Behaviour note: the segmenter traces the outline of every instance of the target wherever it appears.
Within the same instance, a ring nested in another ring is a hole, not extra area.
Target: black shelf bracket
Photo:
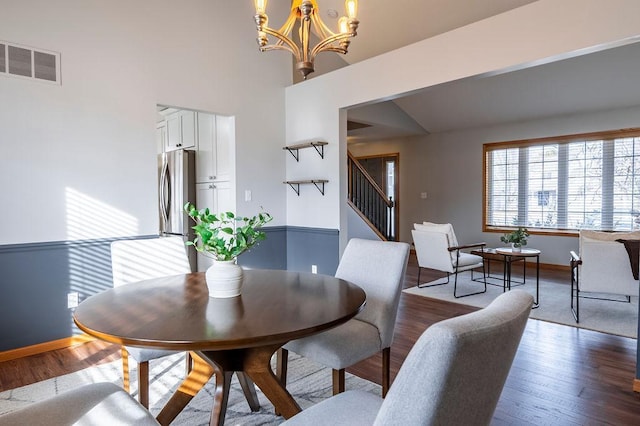
[[[295,158],[298,163],[299,161],[299,149],[295,148],[288,147],[284,147],[284,149],[285,149]]]
[[[323,196],[325,195],[325,181],[314,181],[312,182]],[[317,184],[321,184],[322,185],[321,187]]]
[[[324,197],[325,193],[325,184],[329,180],[321,179],[315,179],[311,180],[289,181],[282,182],[289,185],[294,191],[300,197],[300,184],[313,184]]]
[[[300,183],[296,182],[288,182],[288,181],[284,183],[288,184],[294,191],[299,196],[300,194]]]
[[[312,141],[314,142],[309,142],[293,145],[283,147],[283,149],[288,150],[298,163],[299,161],[299,149],[309,148],[313,147],[323,160],[324,158],[324,146],[328,144],[328,142],[316,141]]]
[[[325,144],[316,143],[312,142],[312,145],[318,154],[320,155],[321,159],[324,159],[324,146]]]

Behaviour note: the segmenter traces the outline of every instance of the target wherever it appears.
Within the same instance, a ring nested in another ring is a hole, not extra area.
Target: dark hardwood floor
[[[636,340],[530,319],[494,416],[493,425],[640,425],[640,394],[632,392],[632,383],[635,376]],[[0,390],[6,390],[82,369],[95,364],[119,359],[119,347],[101,342],[93,342],[70,348],[0,363]],[[471,312],[477,308],[402,293],[391,358],[392,378],[396,374],[412,345],[426,328],[437,321]],[[380,357],[376,356],[362,362],[347,371],[380,383]],[[541,277],[561,282],[566,280],[567,271],[541,270]],[[417,274],[416,259],[411,259],[406,278],[406,288],[415,285]],[[436,279],[440,274],[423,270],[421,276],[423,280]]]

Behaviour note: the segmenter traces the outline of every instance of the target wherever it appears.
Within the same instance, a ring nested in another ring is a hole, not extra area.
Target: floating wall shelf
[[[300,195],[300,185],[311,184],[315,185],[322,195],[324,196],[325,192],[325,184],[329,180],[321,179],[315,179],[311,180],[284,181],[283,183],[287,184],[295,191],[298,196]]]
[[[299,150],[302,149],[309,148],[313,147],[323,160],[324,156],[324,146],[329,144],[327,142],[317,141],[308,142],[299,144],[291,145],[283,147],[283,149],[288,150],[297,161],[299,161]]]

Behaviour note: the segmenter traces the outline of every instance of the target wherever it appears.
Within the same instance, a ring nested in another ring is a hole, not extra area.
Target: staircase
[[[382,240],[396,240],[394,225],[393,211],[394,203],[392,199],[386,196],[384,192],[367,172],[364,168],[352,154],[348,151],[348,203],[354,210]]]

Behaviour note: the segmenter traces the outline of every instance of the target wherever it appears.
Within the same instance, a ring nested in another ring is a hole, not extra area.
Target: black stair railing
[[[393,208],[394,204],[392,199],[386,195],[355,157],[348,153],[348,200],[350,204],[354,209],[383,240],[395,240],[394,229]]]

